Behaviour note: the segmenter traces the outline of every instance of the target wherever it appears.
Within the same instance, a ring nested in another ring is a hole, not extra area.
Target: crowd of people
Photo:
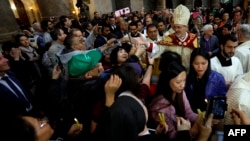
[[[13,36],[13,40],[3,43],[0,55],[0,104],[4,131],[2,135],[11,140],[42,141],[53,140],[76,141],[94,140],[113,141],[168,141],[190,140],[201,141],[214,140],[215,131],[223,131],[223,125],[230,125],[239,124],[246,125],[250,124],[250,107],[249,103],[250,85],[250,24],[245,23],[244,11],[239,6],[229,10],[224,7],[214,10],[196,11],[189,10],[186,6],[180,4],[172,11],[165,10],[148,12],[136,11],[116,18],[113,13],[100,15],[96,10],[92,21],[85,15],[75,19],[62,15],[58,19],[52,18],[33,23],[32,27],[20,26],[20,30]],[[222,118],[218,118],[215,112],[209,112],[210,100],[217,97],[226,98],[226,106],[222,108]]]

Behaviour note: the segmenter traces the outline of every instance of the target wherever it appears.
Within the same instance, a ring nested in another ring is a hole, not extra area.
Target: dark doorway
[[[186,4],[186,0],[180,0],[179,3],[185,5]]]
[[[17,19],[19,25],[25,25],[30,26],[30,23],[25,9],[24,5],[21,0],[14,0],[14,3],[16,7],[19,17],[19,19]]]
[[[130,7],[130,3],[131,5],[130,0],[115,0],[116,7],[116,11],[117,10],[127,7]]]
[[[200,7],[202,7],[202,0],[195,0],[194,5],[195,8]]]
[[[166,8],[172,9],[173,8],[173,4],[172,0],[166,0]]]

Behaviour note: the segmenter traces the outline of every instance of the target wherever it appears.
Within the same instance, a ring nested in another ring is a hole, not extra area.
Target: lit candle
[[[78,127],[79,128],[80,128],[80,124],[77,118],[74,118],[74,120],[76,123]]]
[[[203,100],[207,103],[208,103],[207,99]]]

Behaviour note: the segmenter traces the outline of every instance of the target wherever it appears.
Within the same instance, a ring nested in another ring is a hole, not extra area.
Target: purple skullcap
[[[142,68],[140,64],[136,62],[128,62],[130,63],[125,63],[127,64],[133,68],[140,78],[142,76],[142,72],[143,72]]]

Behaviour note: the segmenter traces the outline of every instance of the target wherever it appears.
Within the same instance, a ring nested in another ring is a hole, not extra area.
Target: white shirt
[[[212,58],[211,59],[211,69],[222,74],[226,82],[233,82],[237,76],[243,74],[243,70],[240,60],[236,57],[231,57],[232,63],[232,65],[230,66],[222,66],[217,56],[216,56]]]
[[[237,47],[236,48],[235,52],[235,56],[241,61],[243,69],[243,72],[246,73],[250,71],[250,41],[247,41],[241,44]]]

